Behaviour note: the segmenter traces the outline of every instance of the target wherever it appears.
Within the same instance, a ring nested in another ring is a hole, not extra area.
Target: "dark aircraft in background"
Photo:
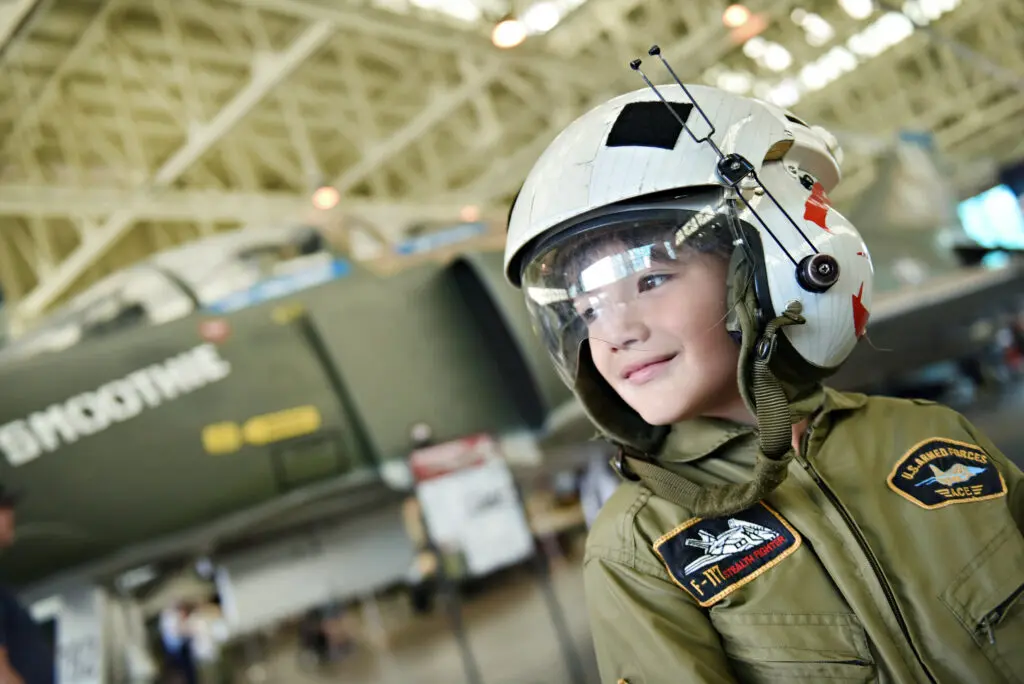
[[[304,234],[249,244],[228,237],[220,256],[211,257],[188,273],[173,272],[173,258],[158,258],[164,279],[143,302],[131,280],[99,287],[8,350],[0,365],[0,383],[9,390],[0,395],[0,482],[27,493],[19,509],[19,538],[13,551],[0,557],[0,577],[19,586],[54,587],[79,578],[105,581],[142,564],[188,559],[247,544],[327,516],[351,515],[402,495],[387,485],[381,473],[408,454],[410,426],[426,421],[439,441],[485,432],[500,435],[530,432],[554,449],[588,439],[594,433],[532,334],[520,293],[504,283],[499,251],[469,253],[446,263],[424,263],[384,279],[321,250]],[[864,343],[832,385],[852,389],[871,388],[889,376],[976,352],[990,342],[964,332],[1004,315],[1024,289],[1024,267],[1019,262],[1000,270],[962,267],[940,255],[924,263],[926,277],[876,295],[868,331],[876,352]],[[889,252],[862,216],[860,223],[884,284]],[[924,229],[904,242],[904,252],[917,256],[932,236]],[[234,272],[232,288],[211,274]],[[248,267],[260,260],[257,278]]]
[[[322,251],[282,262],[277,274],[240,292],[209,300],[191,293],[205,309],[156,325],[142,324],[151,318],[170,317],[177,298],[161,295],[138,302],[131,277],[113,287],[104,284],[28,336],[39,346],[21,341],[0,364],[0,383],[13,390],[0,395],[0,483],[27,492],[19,507],[19,536],[14,549],[0,557],[0,577],[18,585],[79,576],[106,579],[144,563],[212,551],[249,535],[305,521],[301,508],[323,512],[323,499],[343,508],[370,505],[391,493],[380,479],[378,465],[408,455],[410,426],[426,421],[439,441],[481,432],[502,434],[541,429],[548,414],[571,397],[551,371],[530,330],[518,293],[500,282],[500,253],[469,257],[451,265],[426,263],[385,279]],[[307,267],[296,273],[280,273],[302,259]],[[204,290],[178,276],[187,290]],[[56,351],[61,339],[75,342]]]

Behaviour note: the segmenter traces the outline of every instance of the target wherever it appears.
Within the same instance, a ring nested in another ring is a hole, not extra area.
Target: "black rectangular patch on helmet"
[[[803,538],[784,519],[763,501],[732,516],[711,519],[695,518],[688,520],[660,538],[653,545],[655,551],[661,558],[674,582],[692,596],[701,607],[709,607],[777,564],[800,547]]]
[[[887,480],[888,487],[902,497],[925,509],[935,509],[957,504],[998,498],[1006,495],[1007,488],[1001,474],[984,451],[976,445],[935,436],[915,445],[898,460]]]
[[[660,148],[670,150],[674,148],[684,127],[673,115],[673,111],[683,122],[687,122],[694,105],[687,103],[671,103],[667,106],[662,101],[630,102],[621,110],[608,135],[606,142],[606,147],[616,147],[635,146]]]

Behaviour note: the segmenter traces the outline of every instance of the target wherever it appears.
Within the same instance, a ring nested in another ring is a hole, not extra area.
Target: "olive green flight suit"
[[[1024,476],[962,415],[937,404],[826,391],[823,407],[814,415],[785,481],[760,504],[726,519],[697,519],[682,507],[655,496],[639,483],[625,482],[602,509],[588,539],[584,570],[588,605],[602,682],[638,684],[697,682],[1024,682]],[[658,458],[661,465],[701,485],[749,482],[758,441],[754,429],[702,418],[673,427]]]

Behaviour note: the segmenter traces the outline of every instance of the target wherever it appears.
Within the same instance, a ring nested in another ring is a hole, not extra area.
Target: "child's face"
[[[665,425],[702,415],[729,417],[735,415],[737,405],[742,406],[737,385],[736,371],[739,349],[729,336],[725,325],[727,264],[721,257],[695,253],[680,261],[655,262],[647,269],[580,297],[575,302],[577,310],[587,323],[591,354],[598,371],[625,402],[650,424]]]

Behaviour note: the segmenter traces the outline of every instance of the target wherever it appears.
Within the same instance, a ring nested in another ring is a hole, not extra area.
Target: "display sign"
[[[245,290],[231,294],[206,306],[207,311],[223,314],[250,307],[266,301],[276,299],[335,280],[349,274],[351,267],[347,261],[340,259],[331,259],[317,265],[294,273],[283,274],[262,281]]]
[[[410,466],[417,483],[416,491],[431,538],[439,547],[462,553],[469,576],[480,576],[526,559],[534,553],[534,541],[510,469],[501,455],[494,440],[484,434],[414,451],[410,457]]]
[[[471,239],[485,233],[487,229],[487,224],[483,222],[461,223],[453,227],[413,238],[398,244],[394,249],[397,254],[408,255],[432,251],[447,246]]]
[[[91,586],[62,594],[60,610],[57,616],[57,681],[61,684],[102,684],[104,680],[103,615],[105,600],[100,590]]]

